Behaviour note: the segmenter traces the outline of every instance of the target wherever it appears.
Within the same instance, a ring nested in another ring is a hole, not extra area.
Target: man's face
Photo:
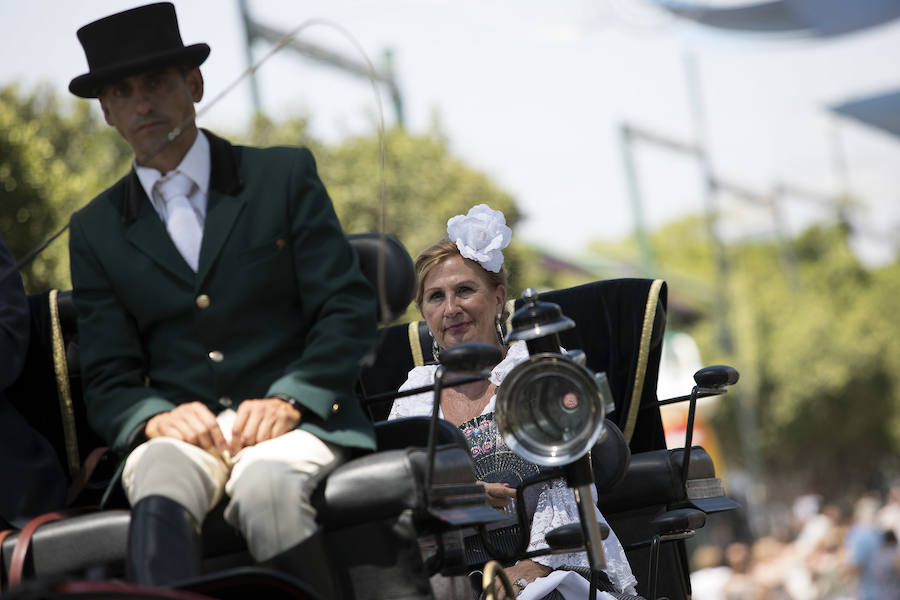
[[[193,121],[194,103],[199,101],[203,94],[203,79],[197,67],[187,71],[177,67],[165,67],[130,76],[104,86],[99,95],[100,103],[107,123],[115,128],[133,150],[139,164],[155,168],[164,173],[177,166],[195,139],[196,131]],[[167,142],[167,135],[178,126],[186,131],[171,143]]]

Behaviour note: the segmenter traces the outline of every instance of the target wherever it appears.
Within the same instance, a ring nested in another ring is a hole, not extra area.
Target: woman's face
[[[427,275],[424,282],[421,312],[438,344],[445,348],[464,342],[476,341],[494,344],[498,343],[495,325],[495,319],[502,311],[506,298],[505,286],[500,285],[495,288],[491,285],[480,266],[474,265],[456,254],[433,267]]]

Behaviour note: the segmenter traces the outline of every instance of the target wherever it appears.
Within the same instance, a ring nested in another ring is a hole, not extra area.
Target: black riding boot
[[[200,573],[202,546],[199,526],[191,514],[180,504],[166,497],[157,495],[145,497],[132,507],[127,550],[127,567],[129,579],[141,585],[165,586],[192,578]]]
[[[267,560],[260,562],[260,566],[269,568],[286,573],[307,584],[314,590],[320,600],[336,600],[337,596],[335,590],[328,558],[325,549],[321,534],[317,531],[313,535],[294,546]]]

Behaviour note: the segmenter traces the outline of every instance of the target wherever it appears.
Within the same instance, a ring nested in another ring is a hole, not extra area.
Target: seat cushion
[[[35,531],[32,538],[30,555],[37,574],[50,575],[79,572],[97,565],[112,565],[114,572],[123,570],[130,512],[126,510],[104,510],[76,516],[44,524]],[[2,542],[2,554],[3,570],[7,574],[18,535],[11,535]]]
[[[689,499],[682,485],[683,448],[635,453],[631,455],[630,465],[621,483],[612,490],[599,495],[598,506],[604,514],[608,514],[656,505],[669,505]],[[689,470],[688,487],[694,482],[715,480],[715,469],[711,456],[702,448],[696,446],[692,448]]]

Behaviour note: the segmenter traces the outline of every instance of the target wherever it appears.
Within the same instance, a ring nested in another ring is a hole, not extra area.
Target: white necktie
[[[192,270],[196,272],[198,268],[199,254],[202,237],[202,228],[188,196],[192,191],[195,184],[191,179],[179,172],[157,182],[157,187],[167,207],[167,218],[166,227],[176,247]]]

